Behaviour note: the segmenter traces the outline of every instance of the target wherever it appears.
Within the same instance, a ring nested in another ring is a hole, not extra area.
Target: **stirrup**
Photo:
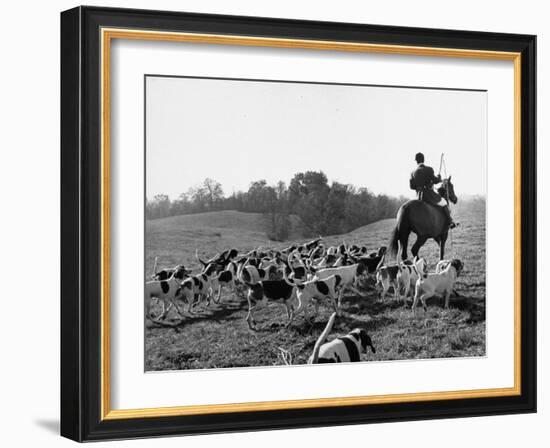
[[[452,229],[456,228],[459,224],[460,223],[456,223],[453,221],[451,221],[449,225],[449,228]]]

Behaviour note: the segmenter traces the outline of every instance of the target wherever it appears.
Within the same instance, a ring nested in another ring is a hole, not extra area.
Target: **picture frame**
[[[536,293],[537,289],[536,174],[536,36],[526,35],[355,24],[92,7],[78,7],[61,13],[61,436],[80,441],[339,425],[536,412]],[[111,43],[117,39],[197,43],[202,45],[254,47],[258,51],[267,48],[276,48],[355,53],[394,54],[415,56],[513,61],[515,82],[509,87],[514,99],[514,251],[509,254],[514,270],[514,387],[488,389],[324,398],[127,409],[111,409],[110,284],[110,247],[114,237],[111,233],[111,101]]]

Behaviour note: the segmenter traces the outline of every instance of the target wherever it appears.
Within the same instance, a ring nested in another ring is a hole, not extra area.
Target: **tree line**
[[[325,173],[318,171],[308,171],[295,174],[288,185],[283,180],[274,185],[268,185],[266,180],[258,180],[251,183],[247,191],[237,191],[226,197],[220,183],[210,178],[205,179],[203,183],[188,190],[174,200],[163,194],[157,195],[146,201],[146,219],[156,219],[171,216],[222,210],[232,210],[265,214],[266,232],[270,240],[283,241],[288,238],[292,229],[291,215],[299,216],[301,224],[301,232],[304,237],[345,233],[362,226],[381,219],[395,217],[399,206],[407,200],[403,197],[396,198],[385,195],[375,195],[366,188],[358,188],[352,185],[335,182],[329,183]]]

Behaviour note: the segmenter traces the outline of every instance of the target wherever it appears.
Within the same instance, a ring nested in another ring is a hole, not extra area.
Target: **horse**
[[[402,260],[408,259],[407,253],[408,241],[411,232],[416,234],[417,238],[411,249],[413,257],[417,256],[420,249],[430,237],[438,243],[440,250],[440,260],[444,259],[445,244],[448,237],[449,225],[445,213],[440,206],[431,204],[417,199],[408,201],[399,208],[397,215],[397,223],[392,233],[389,245],[392,255],[396,255],[398,247],[398,242],[400,242],[402,249]],[[442,185],[438,188],[437,192],[445,199],[456,205],[457,201],[450,175],[449,178],[442,181]]]

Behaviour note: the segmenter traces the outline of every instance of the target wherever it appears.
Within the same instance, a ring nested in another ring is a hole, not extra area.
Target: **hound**
[[[199,258],[198,253],[198,249],[196,249],[195,254],[196,259],[202,264],[204,271],[210,266],[215,266],[217,272],[220,272],[225,269],[230,262],[238,256],[238,252],[237,249],[228,249],[224,251],[220,254],[219,253],[208,261],[204,261]]]
[[[276,259],[284,264],[282,267],[283,275],[287,275],[292,278],[302,281],[304,281],[308,278],[309,270],[303,262],[300,258],[296,264],[292,264],[293,259],[295,258],[291,252],[288,258],[288,262],[281,258]]]
[[[382,288],[381,297],[383,301],[390,287],[393,287],[395,300],[399,300],[401,287],[405,290],[405,294],[403,298],[404,303],[406,303],[406,298],[409,292],[410,286],[410,271],[406,265],[402,262],[401,255],[401,247],[399,244],[397,256],[397,264],[389,266],[384,265],[384,261],[385,255],[383,255],[376,270],[376,285]]]
[[[372,253],[368,254],[368,257],[373,258],[377,257],[381,257],[386,254],[387,250],[387,247],[385,246],[381,246],[377,251],[371,252]]]
[[[158,271],[154,270],[154,272],[151,276],[151,280],[161,281],[164,280],[168,280],[174,273],[178,272],[178,278],[181,280],[184,276],[188,276],[192,271],[186,269],[184,265],[177,265],[172,268],[165,268]],[[156,266],[156,260],[155,263]]]
[[[215,277],[211,278],[210,281],[211,293],[213,294],[216,289],[217,291],[216,296],[213,300],[217,305],[220,301],[222,288],[226,287],[232,290],[236,289],[235,288],[235,276],[231,270],[224,270]]]
[[[315,317],[318,313],[319,303],[327,298],[330,301],[335,312],[337,311],[341,301],[340,297],[342,278],[338,275],[333,275],[323,280],[315,278],[311,280],[302,283],[296,282],[291,282],[288,278],[285,271],[283,275],[284,280],[288,285],[297,287],[296,294],[298,301],[298,305],[294,313],[296,317],[303,309],[306,320],[308,320],[307,313],[308,306],[313,303],[315,307]]]
[[[338,247],[334,246],[331,246],[327,249],[326,254],[329,255],[337,255],[338,251]]]
[[[270,302],[282,302],[286,308],[288,319],[287,328],[294,319],[294,314],[292,302],[296,300],[296,288],[287,283],[283,280],[266,280],[255,283],[244,282],[248,289],[247,299],[248,303],[248,312],[246,318],[247,324],[252,331],[256,323],[253,315],[253,311],[266,307]]]
[[[328,268],[321,269],[317,271],[313,271],[316,279],[320,280],[324,280],[331,276],[336,275],[340,276],[342,288],[341,291],[342,294],[347,288],[356,294],[360,295],[360,292],[355,288],[354,284],[357,278],[364,275],[366,271],[365,267],[360,262],[352,265]]]
[[[325,254],[325,246],[321,243],[318,244],[318,245],[309,252],[308,257],[310,260],[316,258],[320,258],[324,256]]]
[[[277,256],[276,254],[275,258],[271,258],[267,257],[262,259],[258,267],[266,272],[263,279],[273,279],[278,273],[280,269],[280,266],[278,262]],[[258,273],[260,275],[263,273],[260,270]]]
[[[361,257],[350,256],[354,263],[359,263],[363,265],[366,269],[368,275],[375,275],[380,262],[384,256],[386,252],[386,246],[381,246],[378,250],[367,255],[359,256]],[[367,248],[362,248],[365,249],[365,253]]]
[[[353,330],[343,337],[339,337],[328,343],[323,343],[326,339],[333,325],[337,313],[333,313],[328,321],[327,325],[315,344],[313,352],[308,361],[308,364],[329,363],[356,362],[360,362],[360,354],[366,351],[369,346],[374,354],[376,350],[369,335],[367,334],[366,330],[357,328]]]
[[[311,266],[312,267],[316,269],[326,268],[331,267],[333,267],[338,258],[336,255],[332,254],[326,254],[325,256],[320,259],[314,260]]]
[[[188,305],[188,312],[191,314],[196,305],[200,303],[201,299],[205,298],[207,302],[206,305],[207,307],[210,303],[211,294],[212,290],[211,279],[207,274],[203,273],[185,279],[181,284],[181,289],[180,294],[184,298]]]
[[[427,272],[427,263],[426,259],[417,255],[413,260],[405,260],[403,263],[403,268],[408,270],[410,279],[409,286],[405,288],[404,301],[409,296],[409,292],[413,297],[414,293],[415,287],[417,281],[421,276],[425,276]]]
[[[209,277],[210,287],[210,291],[212,295],[217,288],[217,293],[214,301],[216,304],[220,302],[222,288],[226,287],[234,291],[235,289],[235,283],[237,270],[237,266],[235,262],[230,261],[226,269],[220,272],[217,276],[213,275]]]
[[[435,272],[438,273],[440,273],[448,267],[452,260],[445,259],[447,260],[441,260],[437,263]]]
[[[298,246],[288,252],[289,253],[296,251],[301,255],[305,253],[308,253],[317,248],[317,247],[320,243],[322,239],[323,238],[319,237],[318,238],[311,241]]]
[[[427,308],[425,300],[435,295],[439,295],[445,297],[445,308],[449,308],[449,301],[450,295],[453,290],[456,281],[463,268],[463,263],[458,259],[452,259],[445,269],[438,273],[431,273],[421,277],[416,281],[414,301],[412,307],[413,313],[414,315],[418,301],[421,300],[425,312]]]
[[[452,260],[447,259],[445,260],[441,260],[437,263],[435,271],[437,273],[439,273],[446,269],[449,264],[450,264]],[[450,296],[458,296],[458,294],[456,290],[454,288]]]
[[[153,280],[145,283],[145,290],[146,312],[145,316],[153,321],[157,321],[160,319],[164,319],[181,292],[181,283],[187,276],[185,268],[182,266],[177,268],[169,278],[162,280]],[[152,319],[150,309],[153,299],[159,299],[162,303],[162,313],[157,318]],[[179,309],[176,307],[179,315]]]
[[[251,284],[255,284],[261,281],[268,280],[269,278],[269,271],[252,265],[249,265],[247,261],[241,265],[237,274],[237,279],[245,284],[249,283]]]

